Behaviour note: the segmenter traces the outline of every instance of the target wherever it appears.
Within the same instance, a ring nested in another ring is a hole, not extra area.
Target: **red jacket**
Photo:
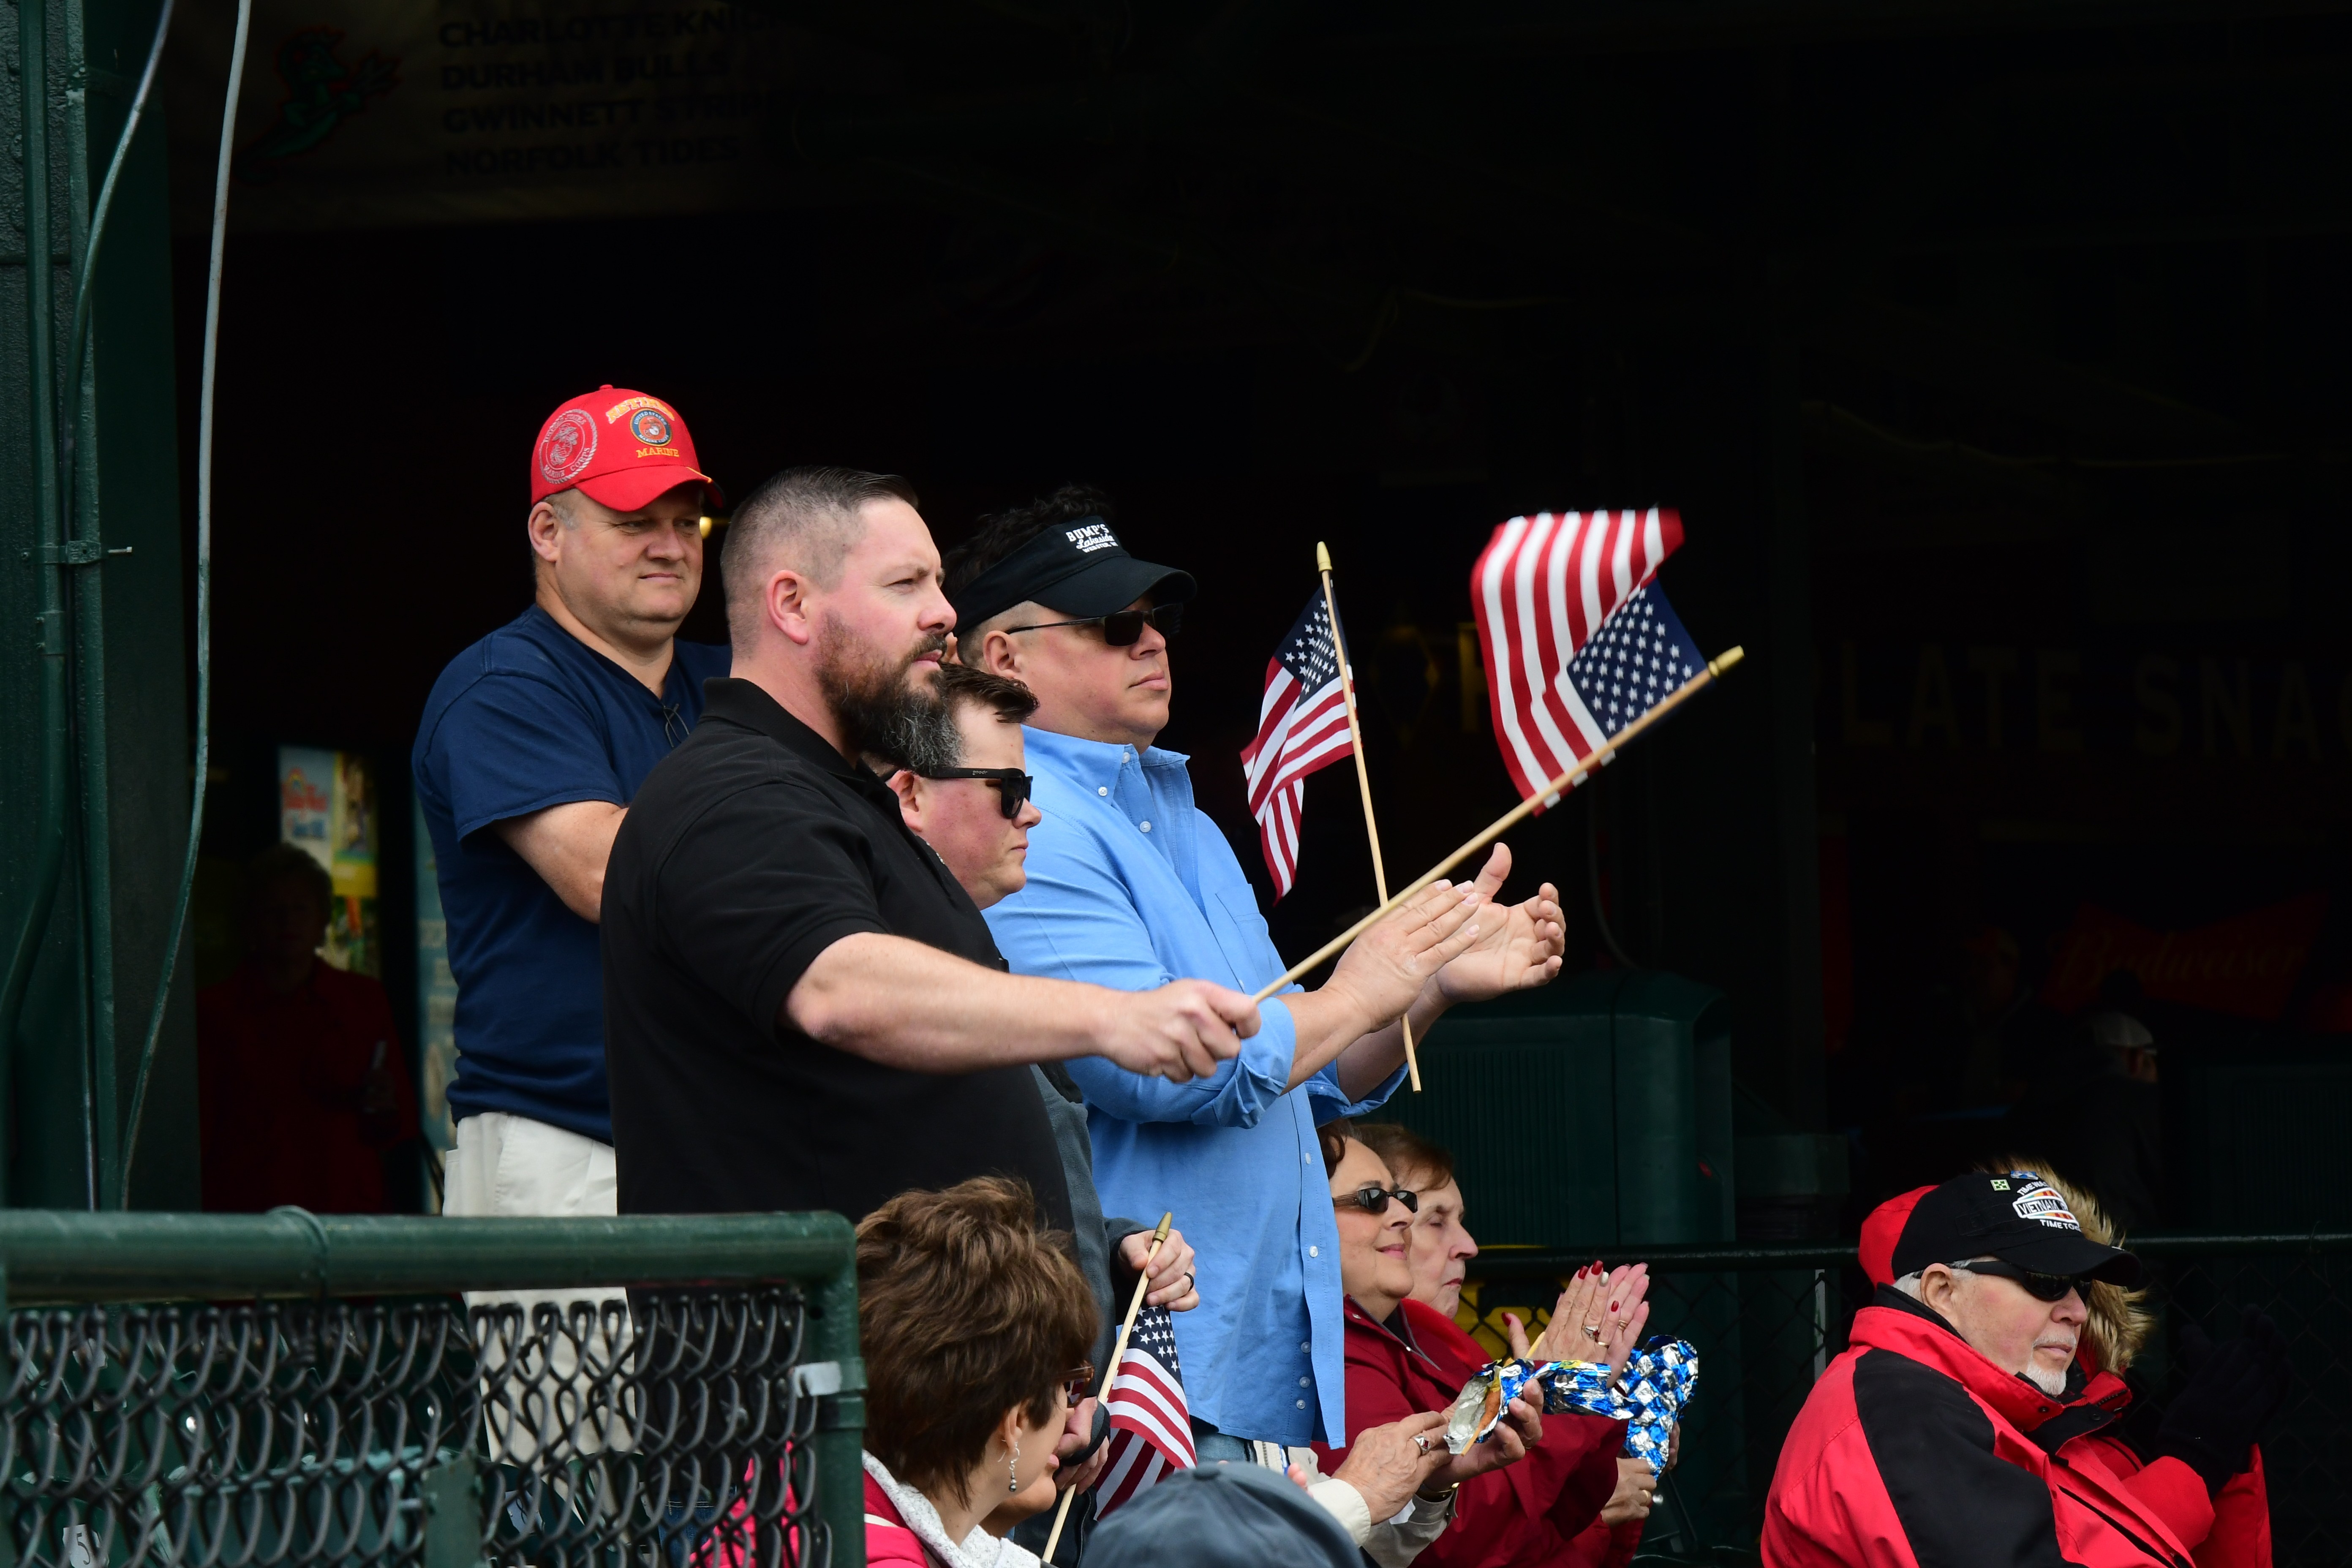
[[[2192,1544],[2196,1568],[2273,1568],[2273,1547],[2265,1477],[2260,1449],[2252,1449],[2249,1468],[2233,1477],[2211,1500],[2211,1526],[2201,1541]],[[2147,1489],[2170,1494],[2178,1488],[2174,1467],[2185,1468],[2179,1460],[2162,1457],[2149,1463],[2122,1439],[2104,1430],[2083,1440],[2098,1447],[2105,1462],[2136,1491]]]
[[[1889,1288],[1855,1317],[1849,1345],[1817,1382],[1782,1448],[1767,1502],[1761,1552],[1769,1568],[2191,1568],[2189,1549],[2212,1528],[2212,1505],[2195,1473],[2175,1459],[2128,1471],[2116,1462],[2117,1445],[2092,1439],[2130,1398],[2120,1379],[2100,1377],[2071,1404],[2047,1395],[2025,1379],[1996,1369],[1930,1310]]]
[[[1456,1522],[1416,1560],[1416,1568],[1584,1568],[1585,1560],[1570,1542],[1593,1521],[1614,1489],[1622,1424],[1596,1417],[1563,1415],[1545,1417],[1543,1441],[1525,1461],[1465,1483],[1459,1490]],[[1349,1299],[1345,1302],[1346,1406],[1350,1435],[1426,1412],[1448,1409],[1469,1376],[1492,1358],[1445,1316],[1415,1301],[1406,1300],[1392,1332]],[[1346,1447],[1318,1444],[1324,1475],[1336,1473]]]
[[[905,1568],[937,1568],[936,1561],[905,1521],[877,1479],[869,1473],[864,1477],[865,1559],[869,1568],[887,1568],[891,1565],[901,1565]]]
[[[310,978],[289,994],[275,994],[249,964],[197,997],[202,1206],[211,1212],[257,1212],[295,1204],[319,1213],[373,1213],[388,1207],[381,1153],[418,1132],[414,1094],[383,987],[375,980],[314,962]],[[371,1118],[361,1111],[364,1080],[378,1049],[392,1078],[396,1103],[390,1114]]]

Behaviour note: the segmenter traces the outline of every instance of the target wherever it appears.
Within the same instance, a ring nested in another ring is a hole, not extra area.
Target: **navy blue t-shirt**
[[[554,805],[588,800],[629,805],[646,776],[689,731],[703,711],[703,680],[729,674],[730,648],[679,640],[659,699],[620,666],[575,639],[537,605],[458,655],[434,685],[411,758],[419,799],[436,852],[450,965],[458,987],[454,1032],[459,1062],[446,1095],[454,1120],[484,1110],[515,1113],[609,1142],[612,1137],[604,1058],[599,937],[499,835],[492,825]]]

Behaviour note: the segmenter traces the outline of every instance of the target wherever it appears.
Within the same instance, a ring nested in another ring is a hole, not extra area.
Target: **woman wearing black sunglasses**
[[[1402,1305],[1413,1289],[1408,1234],[1420,1201],[1342,1120],[1319,1129],[1330,1195],[1338,1221],[1346,1331],[1348,1442],[1313,1446],[1326,1467],[1346,1479],[1358,1448],[1390,1424],[1451,1408],[1460,1381],[1420,1347]],[[1536,1405],[1520,1398],[1490,1438],[1458,1456],[1446,1455],[1443,1426],[1423,1433],[1417,1441],[1434,1462],[1412,1496],[1407,1528],[1440,1526],[1421,1547],[1421,1563],[1454,1565],[1511,1561],[1489,1555],[1493,1522],[1517,1512],[1501,1469],[1518,1463],[1543,1439],[1543,1419]]]

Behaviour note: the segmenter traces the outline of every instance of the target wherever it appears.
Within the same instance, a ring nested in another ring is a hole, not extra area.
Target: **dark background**
[[[406,930],[406,753],[425,692],[446,660],[528,602],[526,455],[547,410],[601,382],[653,391],[686,415],[706,466],[738,494],[784,464],[831,461],[908,474],[943,545],[987,510],[1080,479],[1108,489],[1136,552],[1192,570],[1204,587],[1174,653],[1179,696],[1165,745],[1192,753],[1199,795],[1268,895],[1235,755],[1252,730],[1264,661],[1314,584],[1312,544],[1329,541],[1365,700],[1369,753],[1392,876],[1410,876],[1513,801],[1461,657],[1468,567],[1496,523],[1521,510],[1663,505],[1681,510],[1689,540],[1662,578],[1702,649],[1744,645],[1749,665],[1569,805],[1516,835],[1515,897],[1552,878],[1570,912],[1570,963],[1677,969],[1731,994],[1740,1079],[1790,1126],[1854,1130],[1858,1199],[1906,1177],[1904,1091],[1964,975],[1963,942],[1990,923],[2019,942],[2029,991],[2081,903],[2181,931],[2316,890],[2332,913],[2277,1015],[2167,1012],[2168,1084],[2189,1082],[2189,1054],[2334,1059],[2352,714],[2344,603],[2352,33],[2340,6],[1733,4],[1532,6],[871,3],[776,6],[823,69],[795,73],[774,126],[798,161],[766,210],[637,221],[231,237],[221,344],[214,721],[222,768],[207,852],[237,857],[274,837],[269,749],[283,740],[369,751],[384,786],[385,933]],[[1310,782],[1299,888],[1271,913],[1277,942],[1303,954],[1372,897],[1352,775],[1339,767]],[[191,455],[205,250],[190,234],[177,250],[179,358]],[[2172,659],[2180,724],[2168,749],[2133,683],[2147,656]],[[1951,675],[1950,722],[1919,720],[1925,645]],[[2015,661],[1996,727],[1970,648]],[[386,982],[413,1013],[413,960],[394,939]],[[687,636],[722,637],[715,572]],[[2050,720],[2036,671],[2055,652],[2066,707]],[[2283,693],[2299,669],[2310,721]]]

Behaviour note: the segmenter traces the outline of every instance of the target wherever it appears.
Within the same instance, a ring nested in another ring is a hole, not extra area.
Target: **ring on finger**
[[[1417,1434],[1413,1438],[1418,1453],[1425,1458],[1429,1450],[1429,1439],[1427,1434]]]

